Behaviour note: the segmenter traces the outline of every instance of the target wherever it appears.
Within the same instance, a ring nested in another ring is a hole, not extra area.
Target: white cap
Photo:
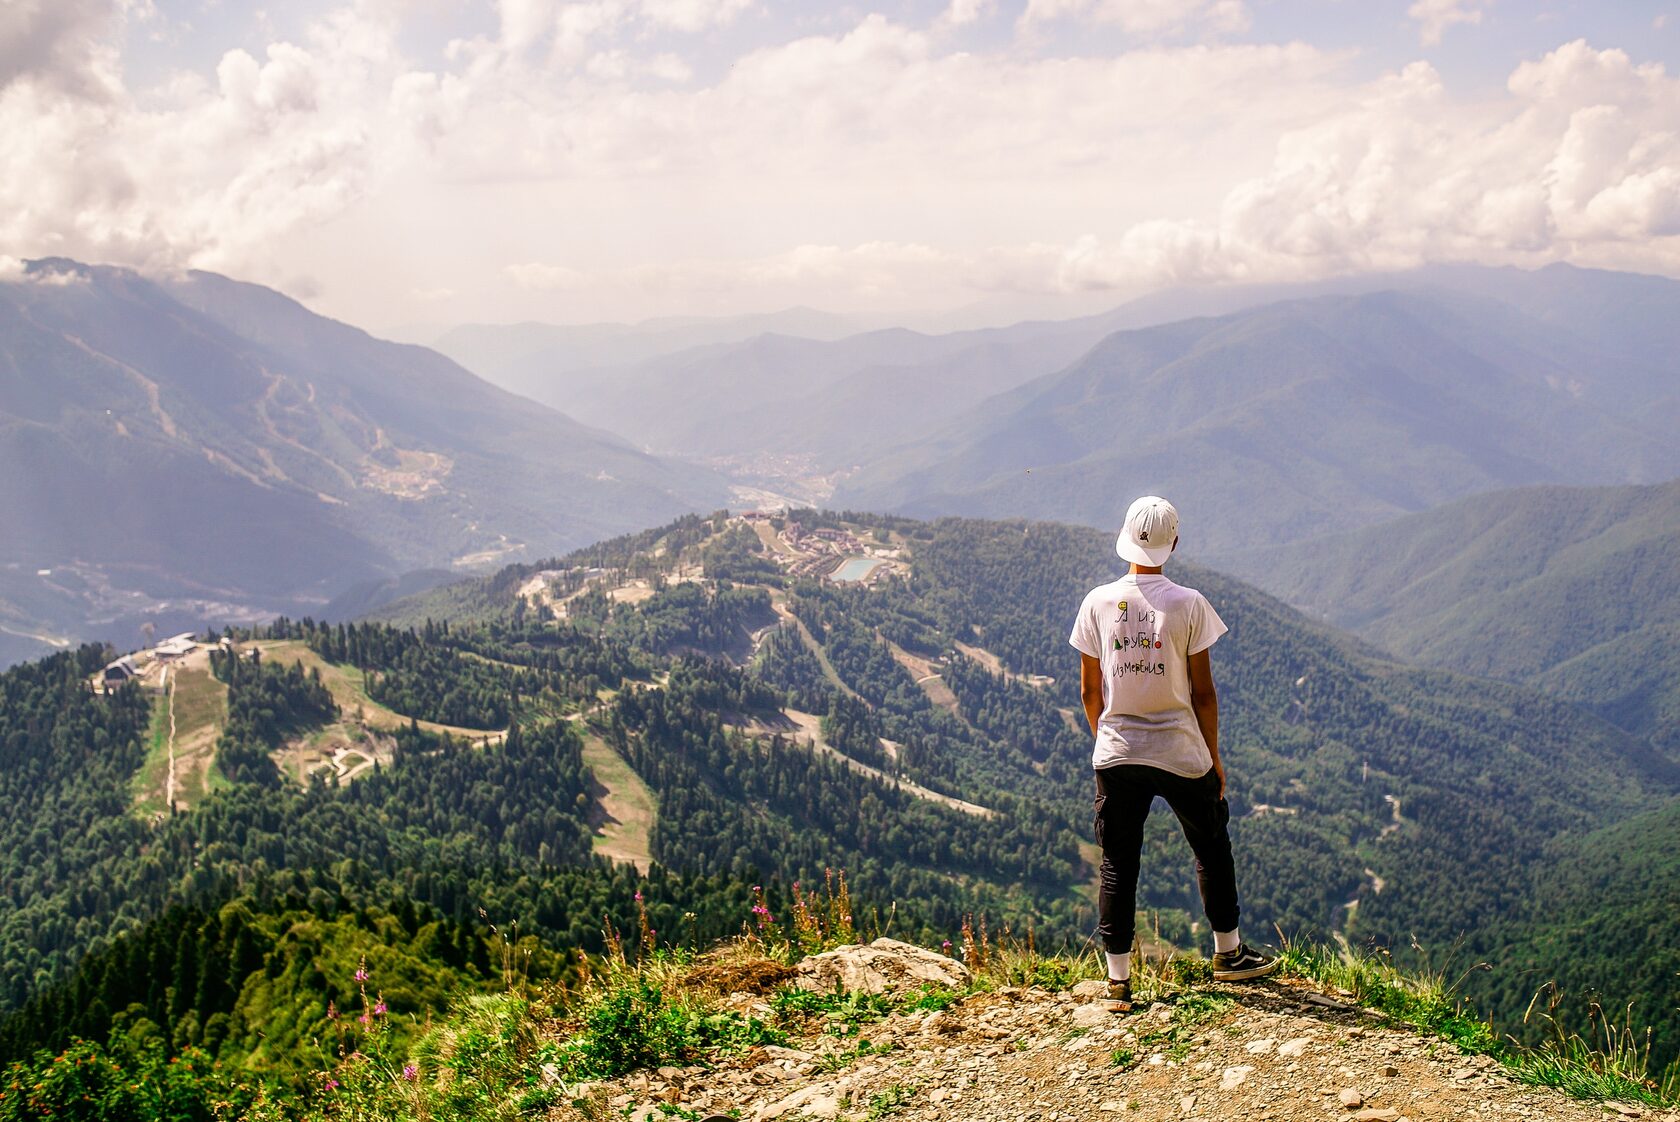
[[[1129,509],[1116,543],[1116,552],[1123,560],[1135,564],[1154,567],[1163,565],[1172,552],[1178,535],[1179,516],[1175,507],[1166,499],[1156,496],[1145,496],[1136,500]]]

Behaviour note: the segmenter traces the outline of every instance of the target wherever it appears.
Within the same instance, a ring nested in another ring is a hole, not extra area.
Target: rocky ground
[[[1253,1119],[1283,1122],[1430,1122],[1469,1119],[1601,1120],[1620,1118],[1680,1122],[1680,1115],[1632,1104],[1583,1102],[1556,1091],[1517,1083],[1492,1058],[1462,1055],[1453,1045],[1386,1024],[1382,1016],[1298,982],[1269,980],[1235,985],[1208,985],[1122,1015],[1113,1011],[1098,982],[1082,982],[1061,993],[1033,986],[975,993],[934,1012],[897,1013],[859,1026],[836,1016],[816,1017],[790,1035],[790,1047],[762,1047],[711,1068],[672,1068],[574,1089],[584,1116],[651,1122],[726,1113],[753,1122],[806,1119],[1051,1122],[1091,1119],[1190,1120]],[[739,994],[740,1008],[771,1014],[762,996]],[[835,976],[816,976],[802,964],[803,984],[819,990]],[[846,980],[871,984],[854,961]],[[921,982],[914,963],[900,973]],[[577,1106],[553,1115],[577,1117]]]

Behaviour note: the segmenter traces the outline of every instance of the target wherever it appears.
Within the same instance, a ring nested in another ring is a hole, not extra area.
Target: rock
[[[682,1070],[678,1068],[670,1066],[662,1066],[657,1069],[657,1073],[660,1078],[670,1082],[680,1080],[683,1074]],[[773,1054],[773,1050],[767,1048],[766,1051]]]
[[[833,1119],[840,1113],[838,1094],[827,1084],[816,1084],[793,1093],[773,1103],[759,1108],[754,1117],[764,1122],[795,1112],[814,1118]]]
[[[1123,1112],[1127,1110],[1126,1104],[1122,1102],[1114,1100],[1108,1100],[1101,1103],[1098,1108],[1100,1112],[1109,1113]]]
[[[766,1057],[772,1060],[780,1060],[795,1063],[804,1063],[812,1060],[816,1057],[810,1052],[775,1045],[766,1045],[762,1049]],[[659,1069],[661,1076],[665,1077],[666,1068]],[[674,1071],[677,1069],[668,1069]]]
[[[928,1015],[921,1023],[921,1031],[925,1034],[931,1035],[955,1033],[960,1032],[962,1027],[959,1021],[947,1010],[939,1010]]]
[[[1398,1122],[1401,1116],[1398,1110],[1390,1108],[1368,1108],[1359,1111],[1352,1116],[1352,1122]]]
[[[1263,1055],[1268,1054],[1276,1048],[1276,1041],[1270,1038],[1264,1038],[1252,1041],[1245,1045],[1245,1052],[1254,1055]]]
[[[963,964],[942,954],[884,937],[865,945],[851,945],[808,957],[799,963],[794,984],[804,990],[822,992],[837,990],[874,993],[932,985],[950,988],[964,987],[971,981],[971,974]]]
[[[1357,1089],[1347,1088],[1339,1092],[1338,1098],[1343,1107],[1349,1110],[1358,1110],[1364,1103],[1363,1095]]]
[[[1625,1118],[1641,1118],[1644,1110],[1632,1104],[1619,1101],[1607,1101],[1604,1105],[1608,1109],[1613,1111]]]
[[[1472,1078],[1477,1074],[1475,1069],[1471,1068],[1462,1068],[1453,1072],[1451,1077],[1456,1081],[1463,1081]]]
[[[1277,1054],[1281,1057],[1293,1058],[1302,1056],[1312,1042],[1311,1038],[1302,1036],[1290,1039],[1278,1047]]]
[[[1112,1006],[1105,1003],[1093,1003],[1079,1006],[1073,1010],[1069,1018],[1070,1023],[1076,1027],[1085,1028],[1096,1028],[1111,1024],[1119,1010],[1118,1005]]]
[[[1097,979],[1091,979],[1077,982],[1068,992],[1073,998],[1088,1000],[1106,997],[1107,993],[1106,981]]]
[[[1388,1078],[1398,1077],[1400,1073],[1398,1068],[1392,1065],[1385,1065],[1380,1069],[1380,1073],[1383,1077]]]
[[[1193,1113],[1195,1109],[1197,1101],[1196,1096],[1192,1095],[1182,1097],[1180,1104],[1181,1112],[1187,1115]]]
[[[1244,1065],[1227,1068],[1222,1074],[1219,1088],[1223,1091],[1231,1091],[1242,1085],[1254,1070],[1253,1066]]]
[[[1349,1004],[1321,994],[1311,993],[1305,996],[1304,1001],[1311,1006],[1340,1011],[1345,1011],[1351,1008]]]

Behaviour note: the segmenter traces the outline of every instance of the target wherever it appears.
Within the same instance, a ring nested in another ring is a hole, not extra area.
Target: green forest
[[[356,1020],[377,1007],[404,1039],[462,995],[562,979],[616,940],[702,947],[738,931],[755,906],[783,912],[794,888],[845,875],[859,911],[895,936],[939,947],[973,918],[1053,946],[1082,947],[1093,925],[1089,734],[1082,732],[1070,619],[1085,591],[1117,574],[1108,535],[1052,524],[890,518],[798,510],[775,525],[698,517],[420,596],[353,625],[289,619],[232,635],[208,665],[228,694],[208,796],[180,812],[144,814],[133,794],[162,699],[134,683],[107,692],[90,684],[113,652],[88,646],[0,673],[0,781],[14,811],[0,826],[0,1061],[19,1079],[73,1052],[80,1070],[140,1072],[189,1119],[245,1094],[306,1103]],[[1379,946],[1428,971],[1471,960],[1463,992],[1507,1032],[1543,988],[1562,1022],[1585,1024],[1590,1001],[1636,1005],[1664,1063],[1680,1050],[1672,924],[1680,874],[1666,850],[1680,778],[1649,743],[1527,689],[1401,664],[1221,574],[1175,563],[1168,575],[1205,591],[1231,629],[1213,653],[1247,934]],[[1171,939],[1206,950],[1190,855],[1165,812],[1152,816],[1139,903]],[[602,785],[589,753],[616,755],[655,805],[642,870],[599,856]],[[349,778],[319,767],[299,783],[279,761],[348,727],[368,764]],[[888,568],[869,584],[825,579],[816,541],[834,557],[875,548]],[[313,670],[265,653],[289,645],[319,659]]]

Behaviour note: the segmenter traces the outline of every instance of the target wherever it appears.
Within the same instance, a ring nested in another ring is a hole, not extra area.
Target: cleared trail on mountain
[[[594,779],[590,793],[593,800],[589,820],[593,833],[593,850],[596,855],[631,864],[641,873],[646,873],[652,863],[651,834],[657,815],[657,800],[643,780],[607,742],[584,726],[582,756]]]

